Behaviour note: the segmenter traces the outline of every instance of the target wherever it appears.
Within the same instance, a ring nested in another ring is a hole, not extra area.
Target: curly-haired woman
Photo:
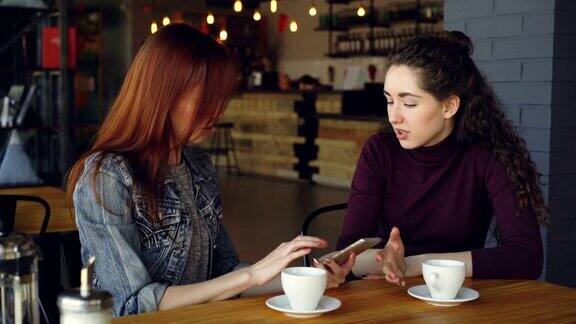
[[[421,275],[421,262],[434,258],[457,260],[465,263],[467,276],[479,278],[539,278],[542,269],[543,250],[539,227],[547,218],[547,210],[538,181],[539,175],[522,139],[518,136],[499,104],[496,96],[471,58],[472,46],[470,39],[461,32],[443,32],[438,34],[413,38],[394,50],[390,57],[390,67],[386,75],[384,91],[388,102],[386,111],[395,134],[378,133],[364,144],[353,180],[349,204],[337,248],[341,248],[361,237],[380,236],[387,242],[382,249],[373,249],[358,257],[352,271],[355,276],[365,275],[369,278],[385,278],[391,283],[404,284],[404,277]],[[487,248],[485,242],[494,215],[499,246]]]

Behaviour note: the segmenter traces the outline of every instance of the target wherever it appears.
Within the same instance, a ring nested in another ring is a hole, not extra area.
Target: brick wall
[[[499,96],[508,116],[526,141],[532,157],[542,175],[542,188],[551,208],[551,225],[542,231],[545,244],[546,257],[543,277],[548,281],[576,287],[576,81],[576,1],[570,0],[445,0],[445,29],[463,31],[472,38],[475,47],[474,60],[486,76]]]

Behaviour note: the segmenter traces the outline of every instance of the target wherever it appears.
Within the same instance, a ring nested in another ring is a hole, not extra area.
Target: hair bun
[[[459,52],[466,56],[471,56],[473,52],[473,44],[471,40],[467,35],[460,31],[450,31],[442,33],[445,39],[451,43],[452,45],[456,47]]]

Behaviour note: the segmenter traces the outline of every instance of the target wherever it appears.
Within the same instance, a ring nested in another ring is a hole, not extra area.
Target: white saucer
[[[320,316],[321,314],[332,311],[338,309],[341,305],[341,301],[333,297],[327,296],[322,296],[320,302],[315,310],[307,311],[296,311],[292,310],[286,295],[281,295],[270,298],[266,301],[266,305],[270,308],[285,313],[285,315],[297,318],[308,318]]]
[[[407,290],[408,294],[416,298],[424,301],[431,305],[438,306],[455,306],[465,302],[471,301],[476,299],[480,296],[478,292],[470,288],[462,287],[458,293],[455,299],[449,300],[444,300],[436,299],[432,298],[429,290],[426,285],[419,285],[411,287]]]

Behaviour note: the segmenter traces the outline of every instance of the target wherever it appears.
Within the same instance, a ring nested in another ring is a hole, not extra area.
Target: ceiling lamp
[[[208,24],[210,25],[214,24],[215,20],[214,15],[210,12],[209,12],[206,18],[207,25]]]
[[[260,13],[259,13],[258,9],[256,9],[253,15],[253,19],[256,21],[260,21],[261,19],[262,18]]]
[[[233,7],[235,12],[241,12],[243,7],[242,4],[243,3],[239,0],[236,0]]]

